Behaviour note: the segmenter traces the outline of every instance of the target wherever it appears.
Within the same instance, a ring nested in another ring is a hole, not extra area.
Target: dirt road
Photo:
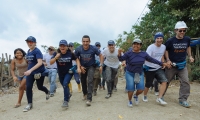
[[[69,108],[65,109],[61,108],[63,100],[63,90],[57,81],[58,87],[55,96],[46,101],[44,92],[39,92],[35,86],[33,90],[34,91],[33,98],[33,107],[30,111],[25,113],[21,110],[25,107],[27,103],[25,94],[22,101],[22,105],[18,108],[13,108],[15,103],[17,102],[18,92],[16,92],[13,94],[5,94],[0,97],[0,120],[19,120],[17,119],[24,120],[138,120],[196,120],[200,120],[200,83],[195,83],[191,84],[191,94],[188,101],[192,104],[192,108],[184,108],[178,104],[178,93],[179,89],[176,85],[169,88],[167,93],[165,97],[165,101],[169,104],[165,106],[160,105],[155,101],[156,97],[153,92],[149,92],[148,95],[149,102],[145,104],[142,100],[142,96],[139,97],[140,102],[138,106],[133,105],[133,108],[127,108],[127,95],[124,91],[125,81],[120,78],[118,85],[118,91],[114,93],[110,99],[105,99],[106,90],[101,90],[97,92],[97,96],[93,97],[92,105],[89,107],[85,106],[85,101],[82,101],[82,93],[78,93],[77,86],[74,80],[72,80],[73,86],[73,95],[69,104]],[[45,85],[49,88],[48,84]]]

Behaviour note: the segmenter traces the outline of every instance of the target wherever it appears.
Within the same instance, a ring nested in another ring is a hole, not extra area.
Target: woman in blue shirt
[[[126,88],[128,92],[128,100],[129,98],[128,105],[130,107],[132,107],[132,97],[135,90],[137,90],[134,96],[135,103],[136,105],[139,103],[138,96],[140,94],[144,91],[144,80],[143,65],[145,61],[146,60],[153,63],[157,64],[161,66],[167,66],[167,63],[163,63],[149,56],[145,51],[141,51],[142,41],[139,39],[135,39],[132,44],[132,50],[131,50],[127,52],[122,56],[121,55],[122,49],[119,49],[118,52],[118,57],[120,61],[122,61],[126,60],[126,76],[125,74],[126,78]],[[135,87],[136,85],[136,89]]]
[[[69,73],[69,69],[72,67],[72,61],[75,60],[76,60],[77,67],[77,71],[80,75],[81,72],[79,59],[75,56],[75,54],[69,49],[68,48],[68,44],[66,40],[62,40],[59,42],[59,46],[58,53],[54,53],[51,60],[50,59],[50,64],[52,64],[56,62],[57,64],[59,78],[60,82],[63,87],[64,91],[64,101],[62,107],[64,108],[68,108],[69,96],[70,96],[68,84],[69,84],[71,79],[73,75],[73,73]]]
[[[28,52],[27,53],[26,58],[28,62],[28,70],[25,72],[24,73],[25,76],[27,76],[26,79],[26,92],[28,103],[28,104],[24,109],[23,111],[26,112],[30,110],[33,107],[32,100],[33,95],[32,90],[33,84],[36,79],[36,81],[38,89],[46,93],[46,100],[50,99],[49,98],[49,90],[45,87],[43,85],[45,76],[40,75],[43,74],[45,72],[45,68],[42,62],[43,56],[41,52],[36,46],[36,39],[34,37],[30,36],[25,40],[29,48]]]

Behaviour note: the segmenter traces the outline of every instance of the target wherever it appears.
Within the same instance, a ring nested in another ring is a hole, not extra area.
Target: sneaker
[[[184,107],[188,108],[192,106],[186,101],[179,101],[179,104]]]
[[[143,96],[143,100],[144,102],[148,102],[147,96]]]
[[[111,94],[108,94],[104,97],[107,99],[111,97]]]
[[[62,107],[64,108],[68,108],[68,102],[66,101],[64,101]]]
[[[161,98],[157,98],[156,101],[157,102],[161,104],[162,105],[166,105],[168,103],[166,102]]]
[[[137,106],[139,103],[138,96],[134,95],[134,101]]]
[[[52,93],[51,92],[50,97],[53,97],[55,95]]]
[[[158,96],[159,94],[159,92],[155,92],[155,95]]]
[[[69,102],[72,95],[73,94],[69,94],[68,102]]]
[[[32,108],[32,104],[30,102],[23,110],[23,112],[27,112]]]
[[[48,90],[48,93],[46,95],[46,99],[47,101],[50,97],[50,92]]]
[[[128,101],[128,107],[133,107],[132,102],[133,101]]]
[[[97,94],[96,90],[95,89],[93,95],[96,96]]]
[[[85,101],[87,99],[87,95],[83,95],[83,99],[81,100]]]
[[[87,106],[91,106],[91,101],[89,100],[87,100],[86,104]]]

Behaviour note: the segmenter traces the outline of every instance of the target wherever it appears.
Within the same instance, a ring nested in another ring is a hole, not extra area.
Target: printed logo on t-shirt
[[[175,53],[185,52],[187,48],[187,43],[175,43],[173,44],[174,50]]]
[[[33,60],[34,56],[35,55],[28,55],[30,56],[26,56],[26,60],[27,59],[29,63]]]
[[[91,60],[91,54],[80,54],[81,58],[84,62],[87,62]]]
[[[59,58],[58,61],[59,65],[65,65],[66,62],[70,62],[71,60],[71,58],[69,57],[65,58]]]
[[[153,57],[162,57],[163,55],[163,53],[153,52],[152,58]]]

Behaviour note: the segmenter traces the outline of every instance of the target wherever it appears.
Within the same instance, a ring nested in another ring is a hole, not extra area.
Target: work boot
[[[71,95],[72,93],[72,85],[71,81],[68,85],[70,92]]]
[[[81,89],[81,84],[78,84],[78,92],[79,92],[83,91]]]

